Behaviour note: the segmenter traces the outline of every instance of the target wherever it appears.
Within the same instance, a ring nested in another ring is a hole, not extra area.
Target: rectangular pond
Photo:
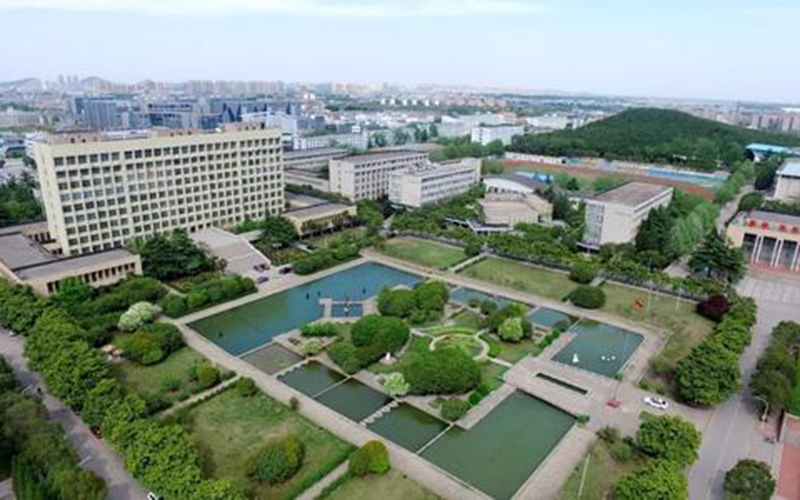
[[[563,322],[564,326],[568,327],[577,321],[577,318],[556,310],[543,307],[539,307],[532,312],[528,314],[527,318],[533,323],[539,326],[550,329]]]
[[[582,320],[571,329],[577,336],[553,356],[553,360],[567,365],[573,366],[612,378],[617,374],[644,339],[642,335],[604,323],[588,320]]]
[[[359,422],[371,415],[390,402],[392,398],[354,379],[348,379],[347,381],[324,392],[316,398],[319,402],[354,421]]]
[[[417,452],[424,446],[448,427],[447,423],[407,403],[400,403],[397,407],[368,425],[368,429],[413,452]]]
[[[363,314],[363,305],[360,303],[352,303],[348,305],[341,303],[336,303],[331,306],[331,316],[334,318],[360,318]]]
[[[324,390],[344,380],[345,376],[335,371],[316,361],[312,361],[280,376],[279,380],[302,393],[312,397],[315,396]]]
[[[573,425],[574,419],[571,415],[538,399],[516,390],[504,400],[472,428],[467,430],[454,426],[421,453],[423,457],[490,496],[499,500],[511,498],[556,446]]]
[[[384,286],[412,285],[421,280],[419,276],[375,263],[369,262],[339,272],[191,323],[192,328],[230,353],[238,355],[268,342],[277,335],[290,331],[322,317],[323,309],[318,299],[327,298],[342,301],[347,300],[360,301],[377,295]]]
[[[278,344],[273,343],[246,354],[242,359],[264,372],[271,375],[279,372],[301,361],[304,357]]]
[[[492,295],[478,290],[462,287],[458,287],[450,291],[450,300],[466,305],[468,304],[470,300],[475,299],[480,300],[478,301],[491,300],[497,304],[498,308],[502,308],[509,303],[509,300],[503,297]]]

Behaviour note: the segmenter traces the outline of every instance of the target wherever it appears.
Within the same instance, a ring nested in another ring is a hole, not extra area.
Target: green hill
[[[800,137],[785,134],[751,130],[700,118],[678,111],[653,108],[635,108],[577,129],[534,135],[517,136],[510,147],[509,151],[558,156],[589,156],[650,162],[683,164],[697,168],[708,170],[716,168],[716,160],[730,164],[745,159],[745,147],[748,143],[757,142],[789,146],[800,146]]]

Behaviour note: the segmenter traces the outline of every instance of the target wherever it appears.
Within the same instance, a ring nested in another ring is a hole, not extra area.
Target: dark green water
[[[329,387],[344,380],[345,376],[335,371],[316,361],[312,361],[290,372],[280,376],[279,380],[302,393],[312,397]]]
[[[278,344],[271,344],[248,354],[242,357],[242,359],[264,372],[270,374],[275,374],[301,361],[303,357]]]
[[[632,332],[604,323],[587,320],[582,320],[570,330],[578,335],[553,357],[554,361],[573,366],[612,378],[617,374],[625,363],[644,339],[640,334]],[[575,363],[575,353],[579,357]]]
[[[574,323],[577,319],[577,318],[556,310],[540,307],[527,316],[531,322],[546,328],[552,328],[559,322],[564,321],[570,325]]]
[[[391,412],[381,417],[368,426],[370,430],[411,451],[416,452],[447,428],[448,424],[433,416],[406,403],[400,403],[400,405],[391,410]]]
[[[384,286],[411,285],[420,280],[419,276],[375,263],[369,262],[319,279],[192,323],[192,328],[230,353],[238,355],[269,342],[275,336],[292,330],[322,317],[323,309],[318,302],[320,298],[360,301],[376,295]]]
[[[359,422],[375,412],[390,402],[392,398],[354,379],[350,379],[345,382],[327,391],[316,398],[321,403],[356,422]]]
[[[422,452],[423,457],[490,496],[499,500],[511,498],[575,423],[572,416],[538,399],[516,390],[470,430],[453,427]]]

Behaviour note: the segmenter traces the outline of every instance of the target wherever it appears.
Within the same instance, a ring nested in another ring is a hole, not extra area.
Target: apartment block
[[[504,146],[510,145],[513,137],[524,133],[524,127],[512,124],[496,124],[492,125],[482,124],[473,128],[471,132],[471,141],[482,144],[484,146],[496,140],[500,140]]]
[[[338,193],[353,201],[364,199],[376,199],[389,195],[389,174],[395,171],[424,166],[427,161],[427,153],[412,151],[390,151],[352,156],[338,160],[330,160],[329,169],[329,187],[331,192]]]
[[[458,161],[437,164],[433,163],[427,163],[418,167],[392,171],[389,175],[389,200],[394,204],[412,208],[418,208],[425,205],[442,201],[467,192],[471,188],[480,183],[481,160],[469,158]]]
[[[230,226],[246,218],[257,219],[268,213],[277,214],[283,209],[283,182],[281,137],[280,130],[266,128],[260,124],[227,124],[217,132],[157,129],[147,133],[101,134],[61,134],[45,136],[34,148],[42,194],[50,232],[67,256],[120,248],[126,241],[180,228],[191,233],[212,226]]]
[[[800,159],[787,159],[776,174],[776,180],[774,197],[780,200],[790,202],[795,202],[800,201]]]
[[[293,139],[293,150],[305,150],[321,148],[344,147],[366,150],[369,145],[369,136],[365,133],[349,133],[345,134],[332,134],[305,136],[298,136]]]
[[[583,241],[584,245],[591,248],[598,248],[602,245],[610,243],[627,243],[633,241],[640,225],[652,209],[668,205],[672,198],[674,188],[667,186],[640,182],[631,182],[603,193],[591,199],[586,199],[585,226]]]

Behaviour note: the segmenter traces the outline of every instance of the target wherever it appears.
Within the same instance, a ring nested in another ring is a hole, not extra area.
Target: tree
[[[712,231],[705,239],[699,249],[693,254],[689,264],[694,272],[730,283],[736,283],[742,278],[745,272],[745,262],[743,253],[738,249],[729,247],[718,231]]]
[[[153,321],[161,312],[159,307],[147,302],[138,302],[130,307],[126,312],[121,315],[118,324],[119,329],[125,331],[130,332],[139,329],[146,323]]]
[[[393,136],[393,145],[403,145],[410,141],[410,137],[408,133],[402,129],[399,128],[394,131]]]
[[[518,317],[512,317],[504,320],[498,329],[498,334],[504,341],[516,343],[521,341],[524,337],[524,332],[522,324],[522,318]]]
[[[750,459],[742,459],[730,470],[726,474],[723,487],[727,499],[732,500],[769,500],[775,491],[776,483],[772,476],[771,470],[770,466],[763,462]]]
[[[410,389],[410,384],[405,379],[402,373],[398,372],[389,374],[385,377],[382,383],[382,387],[387,394],[392,397],[401,397],[406,395]]]
[[[703,406],[713,405],[724,401],[739,388],[740,370],[738,356],[712,337],[694,348],[689,355],[678,362],[676,369],[675,387],[678,397],[684,401]]]
[[[247,461],[246,469],[248,476],[260,482],[265,482],[269,484],[277,484],[285,482],[292,478],[301,468],[305,452],[304,443],[296,436],[291,434],[286,437],[269,442]]]
[[[570,293],[569,298],[572,303],[580,307],[588,309],[596,309],[600,308],[604,305],[606,300],[605,293],[602,288],[596,286],[584,285],[580,285]]]
[[[349,470],[350,474],[359,477],[365,476],[371,474],[385,474],[390,468],[388,451],[383,443],[376,440],[368,442],[352,454],[349,461]]]
[[[383,147],[387,146],[387,140],[385,134],[382,132],[378,132],[372,135],[373,146],[376,147]]]
[[[392,290],[388,288],[384,288],[380,293],[377,301],[378,309],[382,315],[398,317],[404,318],[409,316],[416,307],[416,300],[414,291],[402,288]]]
[[[424,351],[410,355],[402,369],[405,378],[411,386],[411,392],[418,395],[435,394],[460,394],[465,393],[474,388],[480,383],[481,373],[479,365],[469,356],[459,349],[446,347],[430,351]]]
[[[614,498],[618,500],[683,500],[688,498],[688,482],[678,464],[666,460],[652,460],[644,467],[623,477],[614,487]]]
[[[671,234],[674,223],[673,217],[671,216],[667,207],[659,207],[650,211],[647,217],[638,228],[637,234],[635,239],[636,251],[641,252],[652,251],[665,256],[667,260],[671,260],[672,255]]]
[[[298,233],[293,223],[284,216],[267,214],[263,222],[262,239],[276,246],[281,248],[289,246],[296,241],[299,237]]]
[[[648,419],[641,425],[636,435],[636,446],[645,453],[656,458],[663,458],[674,462],[684,467],[692,464],[697,458],[701,440],[701,435],[692,424],[679,417],[671,416],[657,416]]]
[[[187,276],[193,276],[203,272],[213,270],[217,264],[214,258],[209,255],[195,244],[184,230],[178,229],[170,235],[159,234],[150,237],[143,242],[133,243],[130,248],[141,255],[144,274],[160,280],[168,281]]]

